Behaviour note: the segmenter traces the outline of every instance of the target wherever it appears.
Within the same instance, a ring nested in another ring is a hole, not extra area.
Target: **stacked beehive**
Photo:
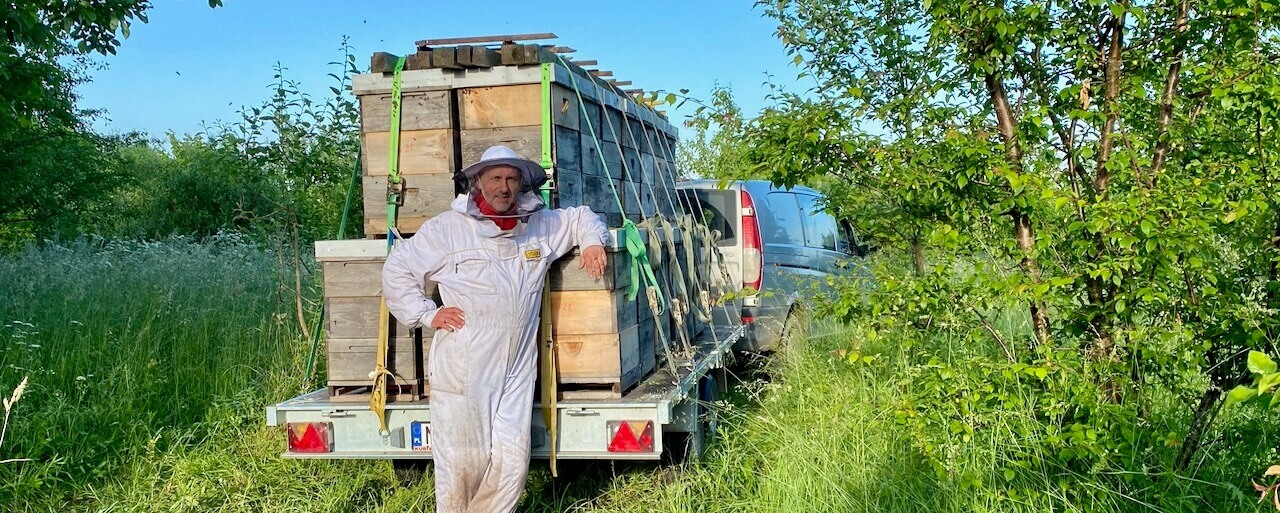
[[[480,45],[438,46],[420,41],[418,53],[408,57],[402,75],[399,168],[404,182],[395,227],[404,238],[414,234],[428,218],[445,211],[462,188],[452,180],[454,171],[478,160],[484,149],[501,143],[526,159],[552,163],[553,207],[590,205],[610,227],[620,227],[624,217],[638,223],[658,213],[671,217],[677,209],[672,168],[676,129],[662,117],[605,80],[538,45],[505,43],[495,48]],[[637,301],[627,301],[625,292],[632,283],[630,256],[616,247],[609,250],[609,276],[597,282],[578,269],[577,253],[556,261],[550,274],[553,332],[556,341],[559,379],[567,392],[617,397],[654,369],[657,331],[671,337],[670,315],[655,317],[642,290]],[[336,253],[324,263],[327,324],[330,330],[330,392],[367,383],[377,336],[381,257],[350,251]],[[365,231],[368,238],[387,237],[386,209],[392,78],[395,55],[374,54],[370,74],[356,76],[352,85],[361,105]],[[413,333],[396,323],[389,361],[395,372],[421,385],[402,394],[399,399],[426,392],[424,364],[431,334]],[[543,63],[548,64],[550,98],[543,98]],[[665,264],[655,271],[665,285],[671,278]]]

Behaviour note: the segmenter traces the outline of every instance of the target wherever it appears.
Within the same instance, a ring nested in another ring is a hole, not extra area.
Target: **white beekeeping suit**
[[[456,330],[438,329],[431,342],[428,372],[437,512],[514,511],[523,490],[529,465],[531,419],[538,354],[536,343],[543,286],[549,264],[578,246],[585,248],[606,244],[610,236],[605,226],[588,207],[548,210],[535,194],[522,191],[514,201],[519,222],[509,230],[502,229],[476,206],[477,189],[452,201],[452,209],[427,221],[414,236],[396,245],[384,263],[383,290],[389,310],[407,327],[430,326],[440,307],[458,307],[465,315],[465,324]],[[437,305],[422,292],[425,279],[437,281],[444,305]]]

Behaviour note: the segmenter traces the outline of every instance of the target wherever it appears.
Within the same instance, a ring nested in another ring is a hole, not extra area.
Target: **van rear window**
[[[690,210],[694,217],[701,220],[713,230],[719,231],[722,235],[718,246],[733,246],[737,244],[737,225],[736,221],[737,197],[738,192],[734,190],[704,189],[679,189],[682,202],[682,208]]]

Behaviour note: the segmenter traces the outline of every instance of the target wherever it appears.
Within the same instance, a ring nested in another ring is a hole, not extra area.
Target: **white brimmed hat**
[[[505,165],[511,166],[520,170],[524,185],[522,191],[527,192],[539,187],[547,181],[547,175],[544,169],[536,162],[519,157],[512,149],[498,144],[485,150],[479,161],[463,169],[455,174],[455,179],[469,182],[485,170],[494,166]]]

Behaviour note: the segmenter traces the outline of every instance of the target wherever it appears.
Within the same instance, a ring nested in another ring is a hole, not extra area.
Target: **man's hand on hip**
[[[446,330],[452,332],[464,326],[465,322],[465,315],[461,309],[454,307],[443,307],[438,309],[430,324],[433,328]]]
[[[603,276],[607,263],[606,253],[602,245],[593,245],[582,250],[581,259],[579,269],[585,269],[588,275],[595,279],[599,279]]]

